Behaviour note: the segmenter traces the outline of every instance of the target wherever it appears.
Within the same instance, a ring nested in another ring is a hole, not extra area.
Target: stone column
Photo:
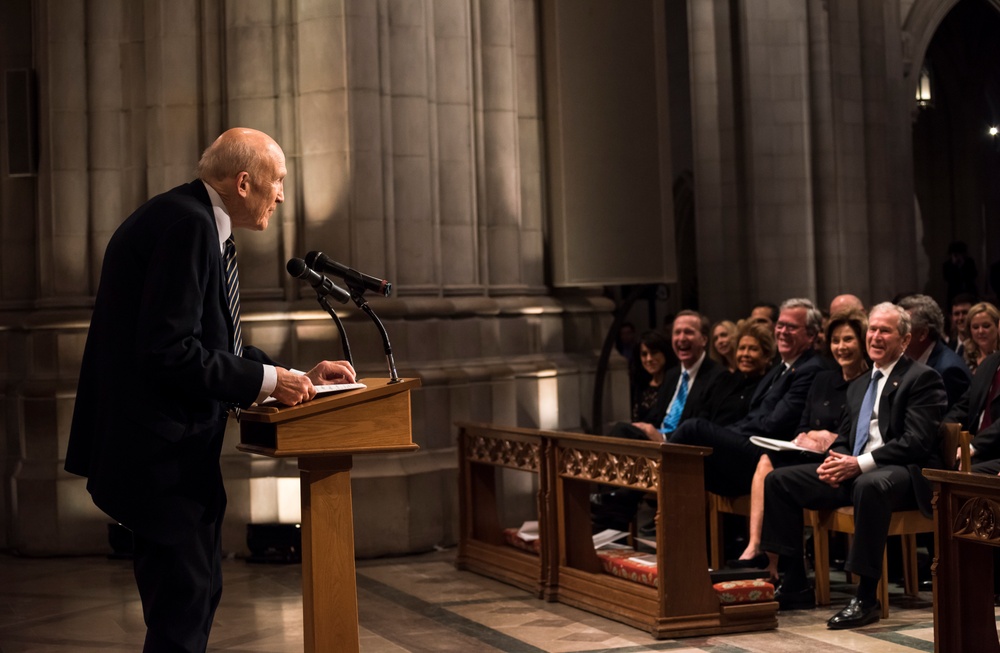
[[[698,285],[702,311],[712,315],[732,315],[747,310],[760,291],[752,264],[756,252],[750,252],[745,173],[742,138],[743,128],[742,98],[737,91],[736,80],[740,70],[734,70],[732,23],[740,18],[729,14],[730,3],[724,0],[688,1],[691,74],[692,128],[697,245]]]

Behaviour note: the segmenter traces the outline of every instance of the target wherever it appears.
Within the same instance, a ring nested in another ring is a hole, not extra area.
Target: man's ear
[[[244,198],[248,196],[250,189],[250,181],[249,183],[250,176],[248,172],[244,171],[238,174],[236,178],[236,186],[238,194]]]

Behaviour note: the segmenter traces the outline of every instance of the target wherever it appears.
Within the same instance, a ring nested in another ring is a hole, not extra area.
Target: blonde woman
[[[983,360],[992,353],[1000,349],[1000,309],[988,302],[980,302],[970,308],[965,323],[970,338],[964,343],[964,358],[970,370],[974,373]]]
[[[717,323],[712,327],[709,350],[709,355],[711,359],[723,366],[730,372],[736,371],[737,344],[736,340],[737,326],[732,321],[724,320]]]

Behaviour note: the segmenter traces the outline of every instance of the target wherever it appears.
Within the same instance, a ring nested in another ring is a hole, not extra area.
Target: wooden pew
[[[550,534],[549,500],[546,494],[549,487],[547,454],[548,441],[542,431],[500,426],[459,422],[459,490],[460,530],[456,566],[525,589],[541,599],[554,600],[554,569],[555,536]],[[498,518],[497,468],[516,469],[537,476],[537,493],[535,499],[540,536],[540,548],[537,554],[515,548],[505,543],[502,526]]]
[[[557,579],[559,601],[645,630],[657,638],[692,636],[777,628],[776,601],[724,605],[712,585],[705,546],[706,518],[703,459],[712,449],[564,433],[549,434],[548,456],[551,462],[550,480],[554,487],[552,513],[558,538]],[[658,506],[656,530],[658,583],[655,588],[604,573],[591,541],[592,524],[589,497],[595,483],[645,491],[656,495]]]
[[[712,451],[706,448],[462,422],[459,426],[460,539],[456,566],[526,589],[540,598],[559,601],[648,631],[657,638],[694,636],[777,628],[777,603],[771,600],[755,603],[725,603],[711,583],[705,544],[706,510],[702,459]],[[608,485],[656,494],[657,586],[653,587],[606,573],[594,548],[590,495],[597,487]],[[498,515],[496,469],[509,468],[537,474],[538,490],[536,497],[541,545],[537,555],[506,545]]]

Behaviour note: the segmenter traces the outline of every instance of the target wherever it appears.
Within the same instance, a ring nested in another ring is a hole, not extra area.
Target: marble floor
[[[542,602],[513,587],[454,569],[454,549],[408,557],[359,562],[357,571],[362,651],[368,653],[429,652],[597,653],[654,651],[732,653],[801,653],[934,651],[930,592],[909,600],[897,591],[892,597],[890,619],[856,631],[828,631],[824,623],[834,610],[797,611],[779,615],[779,629],[770,632],[656,641],[645,632],[562,605]],[[94,557],[37,559],[0,555],[0,653],[42,653],[139,651],[145,630],[129,561]],[[303,651],[299,565],[250,564],[233,558],[224,564],[225,590],[212,633],[209,651],[276,653]],[[838,602],[846,595],[834,593]]]

